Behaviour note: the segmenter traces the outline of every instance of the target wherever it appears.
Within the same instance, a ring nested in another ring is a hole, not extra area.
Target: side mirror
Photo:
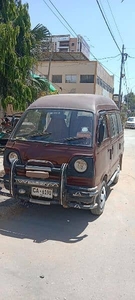
[[[98,131],[98,144],[100,145],[102,143],[104,136],[104,128],[103,119],[100,123]]]

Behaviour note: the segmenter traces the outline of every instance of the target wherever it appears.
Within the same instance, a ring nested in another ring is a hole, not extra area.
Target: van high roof
[[[118,110],[118,108],[114,101],[112,99],[104,97],[105,96],[90,94],[59,94],[57,95],[50,95],[42,97],[38,99],[31,104],[28,109],[43,108],[54,108],[67,109],[82,110],[86,110],[90,111],[97,112],[101,110]]]

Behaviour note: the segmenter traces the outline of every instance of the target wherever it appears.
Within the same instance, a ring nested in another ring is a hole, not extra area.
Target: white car
[[[135,117],[129,117],[126,122],[125,127],[127,128],[131,128],[135,129]]]

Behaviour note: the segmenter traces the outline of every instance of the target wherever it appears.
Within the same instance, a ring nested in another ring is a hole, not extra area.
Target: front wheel
[[[98,205],[97,207],[91,210],[91,213],[95,215],[100,215],[102,214],[104,210],[105,204],[107,197],[107,192],[106,183],[107,182],[103,181],[101,187],[101,188],[97,197],[96,202]]]

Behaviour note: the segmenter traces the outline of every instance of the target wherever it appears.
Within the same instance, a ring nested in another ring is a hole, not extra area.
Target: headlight
[[[83,159],[79,159],[75,161],[74,166],[75,170],[82,173],[86,171],[87,169],[87,164]]]
[[[18,160],[18,155],[14,152],[10,152],[8,158],[10,163],[12,163],[16,160]]]

